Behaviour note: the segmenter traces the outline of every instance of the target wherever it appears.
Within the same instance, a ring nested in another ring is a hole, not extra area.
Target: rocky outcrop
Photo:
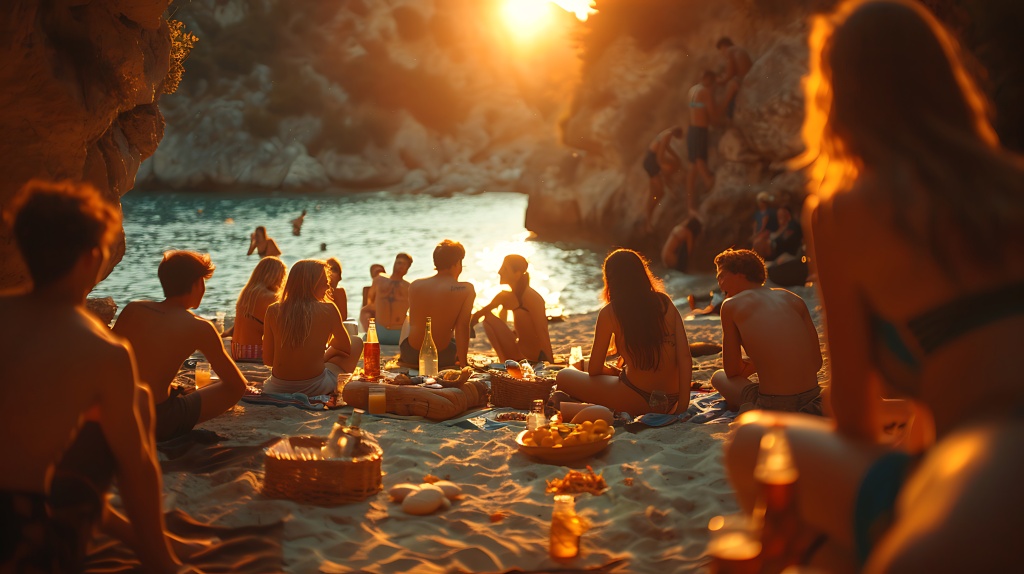
[[[86,180],[94,185],[115,202],[133,186],[140,163],[154,153],[163,131],[163,120],[156,104],[169,65],[170,35],[162,15],[169,0],[88,0],[41,2],[34,0],[7,0],[0,14],[0,105],[0,173],[0,206],[4,206],[24,183],[33,178]],[[28,280],[6,223],[0,223],[0,289],[22,284]],[[122,240],[110,263],[110,268],[119,261],[125,247]]]

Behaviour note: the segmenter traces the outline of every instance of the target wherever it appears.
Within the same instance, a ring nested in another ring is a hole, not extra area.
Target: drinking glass
[[[750,515],[744,514],[714,516],[708,523],[710,538],[708,545],[708,553],[712,559],[710,572],[720,574],[757,574],[760,570],[760,555],[761,551],[760,530]]]
[[[199,362],[196,364],[195,375],[195,380],[197,388],[202,388],[210,384],[211,380],[211,367],[209,362]]]
[[[386,393],[386,387],[382,385],[368,387],[368,412],[371,414],[384,414],[387,412]]]

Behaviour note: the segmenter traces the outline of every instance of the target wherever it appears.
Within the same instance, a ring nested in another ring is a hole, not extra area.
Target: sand
[[[634,434],[619,429],[609,448],[585,462],[604,475],[611,491],[599,496],[579,495],[577,510],[592,523],[582,538],[582,556],[565,566],[548,558],[548,534],[553,500],[545,491],[545,480],[565,476],[567,467],[539,463],[518,452],[514,438],[519,429],[471,430],[440,424],[365,416],[362,427],[377,437],[384,451],[383,466],[385,491],[362,502],[333,507],[320,507],[264,498],[260,493],[262,468],[244,470],[228,469],[205,475],[165,473],[165,509],[178,508],[198,519],[230,527],[284,520],[284,569],[289,572],[463,572],[542,571],[568,567],[586,569],[607,566],[603,571],[664,573],[698,571],[706,564],[707,522],[714,515],[735,512],[738,507],[722,466],[722,447],[730,425],[679,423]],[[254,445],[276,436],[302,434],[327,435],[337,414],[241,403],[231,411],[200,426],[227,438],[221,445]],[[449,509],[426,517],[406,515],[385,493],[388,487],[401,482],[419,483],[427,473],[452,480],[463,488],[464,496]],[[567,353],[572,344],[589,349],[596,313],[550,324],[556,353]],[[716,316],[685,322],[689,341],[721,342],[721,328]],[[721,354],[695,358],[694,381],[707,382],[721,363]],[[798,289],[808,302],[820,332],[820,311],[810,289]],[[490,352],[483,334],[471,343],[475,352]],[[245,370],[255,377],[260,368],[247,366]],[[503,520],[491,521],[495,513],[505,513]]]

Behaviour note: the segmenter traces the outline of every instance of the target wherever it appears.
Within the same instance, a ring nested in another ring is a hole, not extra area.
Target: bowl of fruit
[[[535,429],[522,431],[516,438],[520,452],[544,462],[555,464],[574,461],[595,455],[605,449],[610,443],[615,431],[605,420],[593,422],[588,421],[577,425],[556,423]]]

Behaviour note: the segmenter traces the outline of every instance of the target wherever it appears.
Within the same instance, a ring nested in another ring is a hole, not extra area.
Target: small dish
[[[546,447],[542,446],[528,446],[523,443],[523,437],[528,431],[524,430],[516,436],[516,442],[519,446],[520,452],[549,464],[562,464],[566,462],[571,462],[596,455],[609,446],[612,436],[607,436],[602,439],[591,442],[567,446]]]

